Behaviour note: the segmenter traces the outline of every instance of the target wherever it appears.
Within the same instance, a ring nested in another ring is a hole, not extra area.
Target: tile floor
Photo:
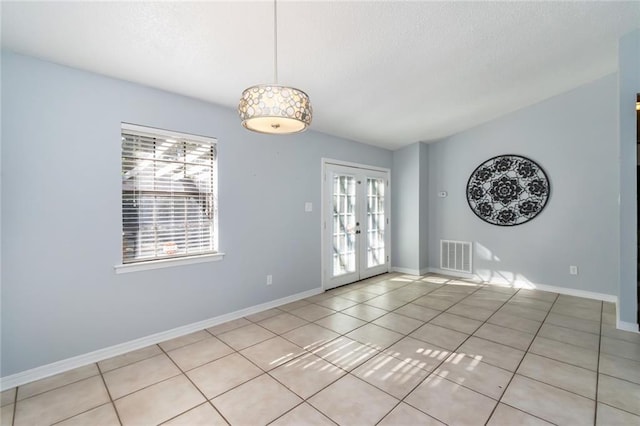
[[[1,425],[9,425],[259,425],[485,425],[640,425],[640,335],[616,330],[614,304],[538,291],[477,284],[434,275],[422,277],[387,274],[207,329],[2,392]]]

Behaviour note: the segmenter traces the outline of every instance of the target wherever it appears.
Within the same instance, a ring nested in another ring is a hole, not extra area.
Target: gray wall
[[[608,294],[617,294],[620,219],[618,211],[619,168],[617,142],[617,75],[613,74],[576,89],[436,143],[429,145],[429,217],[430,265],[437,267],[439,263],[439,239],[471,241],[475,243],[474,270],[484,278],[512,282],[545,284]],[[541,165],[551,181],[551,196],[543,212],[530,222],[515,227],[499,227],[485,223],[475,216],[467,204],[465,190],[468,177],[479,164],[499,154],[518,154],[532,159]],[[569,275],[569,265],[578,265],[579,276]],[[437,198],[437,191],[449,191],[448,198]]]
[[[392,152],[310,131],[297,136],[277,137],[250,133],[241,127],[235,111],[204,102],[14,54],[2,52],[2,362],[0,375],[4,376],[319,287],[320,283],[320,170],[322,157],[391,168]],[[120,262],[121,234],[120,125],[122,121],[219,138],[219,244],[226,257],[219,262],[116,275],[112,267]],[[304,202],[311,201],[315,210],[304,213]],[[273,274],[273,286],[265,286],[265,275]]]
[[[415,143],[393,152],[393,164],[391,173],[392,213],[392,267],[404,270],[419,271],[420,258],[419,254],[420,240],[419,227],[420,191],[420,143]]]
[[[635,106],[637,95],[640,91],[640,29],[621,38],[619,46],[619,113],[620,185],[620,242],[619,287],[620,302],[619,317],[621,321],[632,323],[637,322],[637,219],[636,159],[637,155],[636,136],[636,117]]]
[[[420,154],[419,159],[420,164],[419,175],[419,183],[420,181],[419,193],[419,270],[426,272],[429,266],[429,208],[429,171],[428,167],[429,151],[429,145],[420,142],[419,147]]]

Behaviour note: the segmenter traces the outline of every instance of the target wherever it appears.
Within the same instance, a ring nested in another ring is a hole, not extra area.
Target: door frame
[[[392,222],[391,207],[391,169],[387,168],[346,161],[337,160],[323,157],[321,160],[321,172],[320,176],[321,182],[320,224],[321,256],[321,287],[323,291],[326,290],[327,271],[328,267],[327,263],[328,259],[325,258],[326,243],[325,238],[325,210],[327,207],[324,195],[326,190],[325,185],[325,181],[326,169],[328,165],[342,166],[360,169],[387,173],[389,183],[385,197],[389,197],[389,210],[386,216],[390,221],[386,229],[389,243],[386,251],[389,259],[387,263],[387,273],[391,270],[391,264],[392,260],[391,253],[391,244],[392,240],[391,227]]]

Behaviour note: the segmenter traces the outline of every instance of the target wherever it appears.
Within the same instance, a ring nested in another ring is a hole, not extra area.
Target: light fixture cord
[[[278,84],[278,73],[277,50],[277,0],[274,0],[274,78],[275,82],[273,83]]]

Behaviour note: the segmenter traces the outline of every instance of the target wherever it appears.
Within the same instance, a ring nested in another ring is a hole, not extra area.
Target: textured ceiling
[[[416,141],[433,141],[474,126],[598,78],[617,70],[617,41],[620,36],[640,26],[640,2],[512,2],[278,1],[278,41],[279,83],[301,88],[310,95],[314,110],[312,129],[393,150]],[[253,84],[273,82],[273,2],[5,2],[1,3],[3,48],[79,68],[151,86],[235,108],[242,90]]]

